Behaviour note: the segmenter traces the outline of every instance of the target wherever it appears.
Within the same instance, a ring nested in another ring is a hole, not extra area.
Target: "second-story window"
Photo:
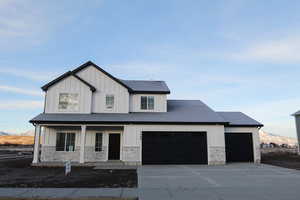
[[[141,109],[144,110],[153,110],[154,108],[154,96],[141,96]]]
[[[76,93],[60,93],[59,96],[59,104],[58,106],[59,110],[64,111],[78,111],[79,109],[79,95]]]
[[[113,109],[114,105],[114,95],[106,95],[106,108],[109,109]]]

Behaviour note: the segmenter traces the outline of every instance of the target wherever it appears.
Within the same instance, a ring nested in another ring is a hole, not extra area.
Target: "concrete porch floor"
[[[138,166],[136,165],[126,165],[123,161],[117,160],[116,161],[112,160],[113,161],[97,162],[89,162],[83,163],[75,162],[71,162],[71,166],[74,167],[94,167],[94,169],[133,169],[137,169]],[[65,166],[65,162],[40,162],[38,163],[32,163],[32,166],[37,167],[63,167]]]

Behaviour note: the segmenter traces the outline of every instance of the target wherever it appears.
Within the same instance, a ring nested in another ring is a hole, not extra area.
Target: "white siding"
[[[93,93],[92,110],[93,113],[128,113],[129,111],[129,93],[127,89],[125,87],[109,77],[94,67],[93,66],[89,66],[82,70],[77,73],[77,75],[92,85],[96,88],[96,92]],[[106,109],[105,102],[105,95],[110,94],[114,95],[114,108],[112,109]]]
[[[254,157],[254,161],[257,163],[259,163],[261,159],[260,149],[260,145],[259,132],[258,128],[254,127],[226,127],[225,130],[225,134],[226,132],[231,133],[252,133],[253,145]]]
[[[48,89],[46,93],[45,113],[90,113],[91,111],[91,106],[92,92],[89,87],[76,78],[72,76],[70,76],[66,78],[57,83],[50,87]],[[71,112],[69,111],[62,111],[58,109],[59,99],[59,94],[62,93],[78,93],[79,95],[79,109],[80,110]]]
[[[134,95],[130,95],[130,112],[167,112],[167,95],[165,94],[132,94]],[[154,96],[154,109],[152,110],[142,110],[141,107],[141,96]]]
[[[57,129],[46,127],[44,127],[43,130],[43,146],[56,146],[56,133],[59,132],[67,132],[74,133],[76,134],[75,139],[75,146],[80,146],[80,138],[81,130],[71,130],[61,129]]]
[[[112,133],[119,133],[121,137],[120,138],[120,158],[122,161],[123,153],[123,141],[124,136],[123,131],[111,130],[98,131],[94,130],[87,130],[86,133],[86,137],[85,146],[86,150],[91,149],[92,151],[86,153],[94,154],[95,141],[96,133],[103,133],[102,142],[102,146],[104,150],[105,155],[103,159],[100,160],[105,161],[109,160],[108,159],[108,151],[105,150],[108,149],[109,141],[109,134]],[[42,132],[42,147],[53,147],[55,150],[56,144],[56,138],[57,132],[64,132],[75,133],[75,147],[79,147],[81,143],[80,144],[81,138],[81,130],[74,130],[62,127],[60,128],[43,127]],[[60,154],[62,155],[66,153],[64,152],[55,152],[57,156],[58,155]],[[51,160],[53,159],[47,157],[46,160]],[[79,154],[78,157],[77,160],[79,160]],[[91,161],[95,161],[97,160],[93,160]],[[71,152],[66,152],[69,153]]]
[[[142,148],[141,141],[141,133],[144,131],[182,131],[187,132],[192,131],[197,132],[203,132],[203,131],[207,133],[208,156],[208,163],[210,163],[211,159],[215,156],[210,154],[211,147],[216,147],[225,148],[224,130],[224,126],[220,125],[125,125],[124,127],[124,131],[123,146],[126,147],[126,146],[131,147],[138,147]],[[141,161],[141,156],[142,158],[141,152],[140,150],[140,154],[139,161]]]

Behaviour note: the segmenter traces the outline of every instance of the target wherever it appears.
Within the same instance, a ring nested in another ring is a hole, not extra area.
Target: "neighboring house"
[[[44,112],[29,121],[35,125],[35,142],[33,163],[44,162],[62,162],[68,160],[81,163],[90,162],[100,162],[112,160],[119,160],[127,164],[132,164],[136,165],[145,164],[223,164],[227,162],[260,162],[260,145],[258,131],[262,124],[240,112],[216,112],[199,100],[168,100],[167,95],[171,93],[165,81],[121,80],[108,73],[95,64],[89,61],[72,71],[66,73],[42,87],[45,92],[45,103]],[[42,134],[42,144],[38,145]]]
[[[298,142],[298,153],[300,156],[300,111],[297,112],[292,115],[295,117],[296,127]]]

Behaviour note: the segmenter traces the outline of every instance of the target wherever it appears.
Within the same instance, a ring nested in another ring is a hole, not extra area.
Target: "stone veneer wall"
[[[85,162],[92,162],[105,161],[107,160],[106,155],[107,155],[108,147],[106,146],[102,146],[102,151],[97,152],[95,151],[95,147],[93,146],[85,146],[85,154],[84,156]]]
[[[122,160],[126,163],[124,164],[133,165],[141,165],[140,156],[140,147],[136,146],[124,146],[122,150],[123,150],[123,158]]]
[[[41,151],[41,161],[48,162],[63,161],[67,161],[69,160],[75,162],[79,162],[80,154],[80,146],[76,146],[75,149],[76,150],[72,152],[56,151],[56,147],[54,146],[42,146]]]
[[[226,160],[225,147],[215,146],[209,146],[209,152],[208,156],[209,156],[208,160],[208,164],[211,165],[222,165],[226,163]]]
[[[260,146],[256,146],[254,150],[254,152],[256,155],[254,162],[256,163],[260,163],[261,161],[261,153]]]

